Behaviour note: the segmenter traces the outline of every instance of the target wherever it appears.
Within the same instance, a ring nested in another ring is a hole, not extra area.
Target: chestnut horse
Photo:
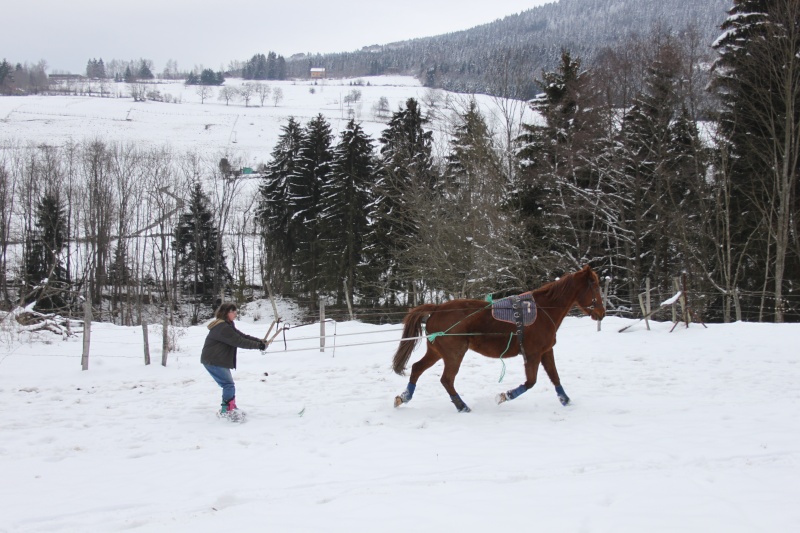
[[[440,380],[459,412],[470,412],[469,408],[459,396],[454,386],[454,381],[468,348],[490,358],[511,357],[520,353],[516,325],[493,319],[491,305],[482,300],[468,299],[456,299],[440,305],[427,304],[411,309],[404,319],[403,337],[393,359],[393,370],[400,375],[404,375],[405,368],[422,332],[422,321],[427,317],[426,329],[428,333],[427,350],[424,356],[411,367],[410,381],[406,389],[395,398],[395,408],[411,400],[418,380],[423,372],[440,360],[444,360],[444,370]],[[556,332],[571,308],[576,305],[594,320],[602,320],[605,314],[598,275],[588,266],[532,291],[539,315],[534,322],[523,329],[523,340],[526,381],[519,387],[497,395],[498,404],[513,399],[535,386],[539,364],[544,367],[562,404],[567,405],[570,401],[561,384],[555,364],[553,347],[556,343]]]

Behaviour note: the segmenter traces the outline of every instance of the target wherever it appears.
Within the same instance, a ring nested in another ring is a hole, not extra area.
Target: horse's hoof
[[[466,405],[465,405],[457,411],[460,413],[467,413],[471,412],[471,409]]]
[[[496,402],[498,405],[503,403],[509,400],[508,396],[504,391],[503,393],[499,393],[495,398]]]
[[[396,396],[394,403],[395,408],[401,405],[401,404],[406,403],[410,401],[413,393],[406,389],[400,395]]]
[[[555,391],[559,400],[563,406],[567,406],[570,402],[570,398],[568,396],[561,385],[555,387]]]

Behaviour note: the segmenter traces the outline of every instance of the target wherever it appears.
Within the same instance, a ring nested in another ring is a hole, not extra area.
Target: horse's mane
[[[574,288],[573,283],[573,278],[582,271],[567,274],[554,281],[546,283],[546,284],[532,291],[535,299],[537,296],[545,298],[551,301],[559,301],[569,296],[569,292]]]

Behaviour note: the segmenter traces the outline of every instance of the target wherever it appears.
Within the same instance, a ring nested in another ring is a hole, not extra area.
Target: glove
[[[266,344],[262,341],[261,341],[258,346],[259,350],[264,351],[266,350]]]

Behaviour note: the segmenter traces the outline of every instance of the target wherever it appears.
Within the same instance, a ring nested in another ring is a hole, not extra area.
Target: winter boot
[[[235,397],[227,401],[222,403],[218,416],[221,418],[225,418],[233,422],[240,422],[244,420],[245,413],[237,408],[235,401]]]

